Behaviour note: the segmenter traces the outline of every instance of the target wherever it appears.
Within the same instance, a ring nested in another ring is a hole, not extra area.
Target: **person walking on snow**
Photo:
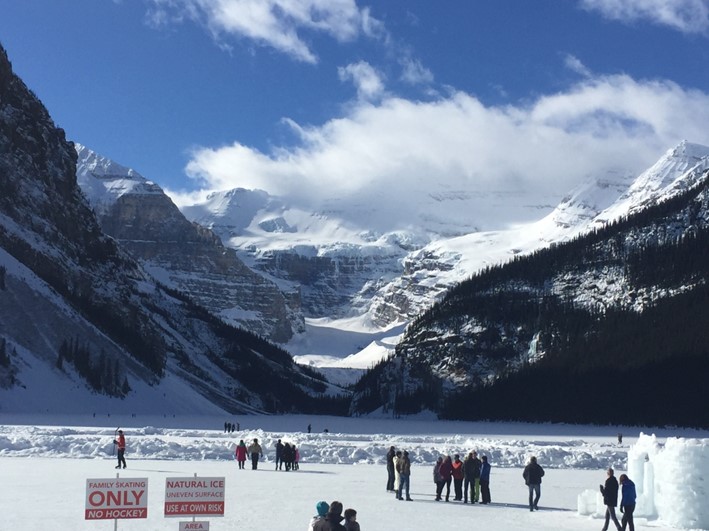
[[[538,502],[540,497],[542,478],[544,475],[544,470],[537,462],[537,458],[532,456],[529,463],[525,468],[523,472],[523,477],[528,488],[529,492],[529,504],[530,512],[538,509]]]
[[[117,455],[118,463],[115,468],[118,469],[122,468],[125,469],[127,468],[126,461],[124,456],[126,447],[126,442],[125,437],[123,431],[119,429],[117,433],[119,437],[112,442],[117,446]]]
[[[628,527],[630,531],[634,531],[634,524],[633,515],[636,505],[636,490],[634,482],[631,481],[626,474],[622,474],[619,479],[619,481],[621,488],[621,496],[620,510],[623,515],[621,522],[623,531]]]
[[[237,446],[235,452],[235,457],[238,463],[239,469],[244,469],[246,458],[247,460],[247,448],[242,438]]]
[[[600,485],[600,489],[606,509],[605,514],[605,523],[601,531],[607,531],[609,526],[610,521],[611,519],[616,527],[617,531],[621,531],[621,526],[617,519],[615,512],[615,507],[617,506],[619,485],[618,482],[614,476],[614,470],[611,468],[607,468],[607,478],[604,485]]]
[[[258,444],[258,440],[255,438],[252,443],[247,449],[247,450],[251,457],[252,463],[252,470],[257,470],[259,459],[263,457],[262,447]]]

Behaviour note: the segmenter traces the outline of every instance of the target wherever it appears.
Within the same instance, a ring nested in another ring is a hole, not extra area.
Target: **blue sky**
[[[536,189],[562,195],[584,180],[614,171],[639,173],[682,139],[709,145],[709,0],[389,0],[369,3],[347,0],[0,0],[0,38],[16,71],[45,104],[67,136],[153,179],[183,203],[210,190],[244,186],[286,195],[313,196],[328,188],[333,195],[411,187],[430,182],[447,189]]]

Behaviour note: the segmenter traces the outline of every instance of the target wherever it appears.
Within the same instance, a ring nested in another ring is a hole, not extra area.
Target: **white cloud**
[[[435,80],[432,72],[421,64],[419,60],[408,58],[400,59],[402,70],[401,80],[411,85],[429,85]]]
[[[581,4],[584,8],[599,12],[610,19],[629,22],[645,20],[656,24],[668,26],[685,33],[705,33],[709,28],[709,3],[705,0],[581,0]]]
[[[221,190],[239,187],[260,188],[311,208],[329,201],[357,198],[379,204],[381,211],[394,199],[414,205],[418,196],[443,190],[477,192],[483,191],[522,192],[533,190],[559,197],[591,176],[601,177],[611,170],[639,173],[654,163],[664,151],[684,139],[709,145],[709,94],[697,91],[688,91],[669,81],[638,81],[623,75],[587,78],[566,92],[544,96],[525,106],[488,107],[469,94],[458,92],[435,101],[419,102],[388,96],[376,104],[361,100],[348,110],[348,114],[320,125],[302,125],[289,121],[300,140],[296,148],[281,148],[265,153],[238,143],[218,149],[203,148],[195,151],[186,171],[208,189]]]
[[[371,16],[369,9],[360,9],[354,0],[149,0],[152,6],[147,13],[148,22],[156,27],[189,20],[204,24],[218,41],[226,37],[247,39],[262,45],[272,47],[303,62],[317,63],[317,56],[301,34],[307,32],[324,33],[341,42],[356,39],[360,34],[372,37],[382,37],[385,33],[383,24]]]
[[[384,94],[385,88],[382,74],[368,63],[364,61],[359,62],[347,65],[347,67],[338,67],[338,74],[341,81],[352,81],[357,89],[358,98],[364,100],[376,100]]]
[[[574,56],[569,54],[564,59],[565,66],[569,69],[584,77],[591,77],[592,73],[581,61],[581,60]]]

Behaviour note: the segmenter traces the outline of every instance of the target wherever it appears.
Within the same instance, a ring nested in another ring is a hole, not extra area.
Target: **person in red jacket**
[[[454,485],[454,490],[455,494],[454,501],[462,501],[462,486],[464,474],[463,469],[463,463],[460,459],[459,454],[455,454],[454,459],[452,463],[452,477]]]
[[[449,501],[451,481],[452,481],[452,472],[453,470],[451,456],[446,456],[440,468],[440,474],[446,487],[446,494],[445,501],[448,502]]]
[[[237,446],[235,452],[235,457],[238,463],[239,469],[245,469],[245,462],[247,458],[247,448],[242,438]]]
[[[122,430],[118,430],[118,439],[114,439],[113,443],[117,446],[117,453],[118,463],[115,468],[118,469],[122,468],[124,469],[127,467],[125,457],[124,457],[126,446],[126,442],[124,434]]]

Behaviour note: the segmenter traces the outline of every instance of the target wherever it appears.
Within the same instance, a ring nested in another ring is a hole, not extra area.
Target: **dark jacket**
[[[444,460],[440,467],[439,471],[441,476],[442,476],[443,480],[447,482],[451,480],[452,476],[452,463],[449,459],[444,459]]]
[[[481,466],[480,479],[482,481],[489,481],[490,477],[491,466],[489,462],[483,462]]]
[[[535,462],[527,465],[523,472],[523,476],[526,485],[538,485],[542,483],[542,478],[544,475],[544,471],[542,467]]]
[[[481,469],[481,462],[478,458],[466,457],[464,463],[464,476],[470,480],[473,480],[480,477]]]
[[[617,479],[613,476],[609,476],[605,482],[605,486],[601,486],[601,492],[603,496],[604,505],[609,506],[616,507],[618,503],[618,493],[619,487]]]
[[[434,466],[433,473],[433,477],[434,483],[444,482],[444,479],[440,472],[440,469],[443,463],[441,462],[437,462]]]
[[[329,531],[346,531],[346,529],[342,523],[341,523],[344,518],[341,514],[328,513],[324,519],[329,525]]]
[[[636,491],[635,484],[629,479],[627,479],[623,482],[621,490],[622,496],[621,503],[621,507],[635,505],[636,501]]]
[[[410,460],[408,456],[402,456],[398,461],[396,465],[396,469],[400,475],[410,476],[411,470],[411,464]]]
[[[395,451],[394,449],[390,449],[386,455],[386,459],[387,467],[389,467],[393,469],[394,466],[393,459],[395,455]]]
[[[346,520],[344,524],[344,528],[348,531],[360,531],[360,527],[358,522],[351,520]]]

